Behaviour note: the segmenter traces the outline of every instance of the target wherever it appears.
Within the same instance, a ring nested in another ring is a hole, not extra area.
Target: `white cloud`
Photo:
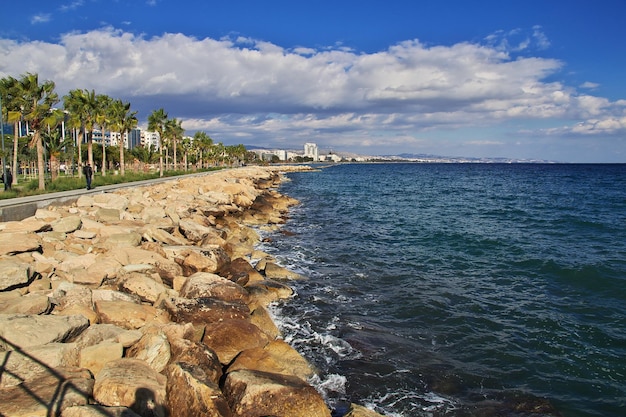
[[[34,25],[35,24],[46,23],[50,21],[51,19],[51,14],[44,13],[40,13],[31,17],[30,23]]]
[[[75,88],[91,89],[127,100],[142,110],[139,117],[145,119],[150,111],[163,106],[172,116],[185,120],[183,126],[189,130],[204,129],[217,135],[281,143],[313,139],[334,144],[415,143],[420,132],[521,122],[525,120],[554,121],[560,125],[542,132],[553,134],[558,131],[575,134],[623,131],[623,105],[603,98],[580,94],[574,88],[545,80],[560,71],[563,65],[559,60],[522,56],[513,58],[502,42],[519,33],[511,32],[490,38],[488,44],[462,43],[449,46],[427,46],[415,39],[403,42],[376,53],[361,53],[338,45],[322,49],[302,48],[286,49],[271,43],[248,38],[199,39],[181,34],[170,34],[149,38],[110,28],[95,31],[64,34],[59,43],[0,41],[0,76],[36,72],[44,79],[54,80],[61,95]],[[549,45],[538,27],[530,34],[524,34],[515,44],[515,48],[530,48],[525,42],[527,37],[535,47]]]

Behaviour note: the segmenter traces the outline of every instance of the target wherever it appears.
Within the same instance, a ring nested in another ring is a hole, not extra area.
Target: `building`
[[[149,147],[154,150],[159,150],[160,140],[160,136],[158,132],[143,131],[142,129],[141,134],[141,144],[145,147]]]
[[[314,143],[305,143],[304,146],[304,157],[308,157],[312,158],[315,162],[319,160],[318,149],[317,145]]]

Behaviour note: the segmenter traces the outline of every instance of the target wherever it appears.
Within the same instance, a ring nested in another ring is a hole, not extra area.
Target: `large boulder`
[[[191,299],[180,297],[173,297],[165,300],[163,306],[170,316],[173,321],[179,323],[190,323],[202,325],[221,321],[229,319],[247,319],[250,315],[250,311],[247,305],[240,303],[231,303],[209,298],[201,298]]]
[[[44,417],[60,415],[64,409],[74,406],[86,405],[91,397],[94,383],[88,370],[77,368],[57,368],[39,376],[33,380],[24,382],[19,385],[0,390],[0,415],[15,417]]]
[[[184,339],[177,338],[175,339],[170,339],[171,359],[171,363],[180,362],[190,364],[203,370],[204,374],[216,384],[218,384],[223,374],[222,370],[222,366],[215,352],[202,343]]]
[[[170,320],[165,312],[152,306],[125,301],[96,301],[95,305],[98,315],[100,323],[114,324],[127,329],[137,329],[142,327],[148,323],[154,322],[159,323],[166,323]]]
[[[0,255],[12,255],[20,253],[28,252],[41,251],[42,243],[41,239],[38,235],[30,233],[12,233],[7,231],[0,233]]]
[[[243,287],[221,276],[206,272],[202,272],[194,274],[188,278],[180,290],[179,295],[186,298],[200,298],[204,297],[217,299],[228,302],[236,302],[247,303],[249,299],[249,294]]]
[[[167,288],[160,282],[160,278],[157,274],[158,281],[153,277],[141,272],[134,272],[127,274],[122,278],[121,289],[129,293],[137,295],[142,301],[152,303],[156,302],[161,295],[167,291]]]
[[[0,350],[15,350],[21,348],[25,348],[55,342],[64,342],[78,335],[89,326],[89,321],[82,315],[65,316],[37,315],[22,315],[0,314]]]
[[[127,350],[126,356],[132,358],[141,359],[158,372],[163,371],[170,360],[171,355],[170,344],[165,334],[156,327],[147,326],[145,333],[139,341]]]
[[[137,417],[142,417],[127,407],[109,407],[98,405],[84,405],[82,406],[74,406],[66,408],[61,414],[61,417]]]
[[[272,373],[296,376],[304,380],[306,380],[315,374],[315,370],[295,349],[285,342],[281,340],[275,340],[262,347],[258,347],[246,350],[240,353],[228,368],[228,372],[243,369],[257,370]]]
[[[206,328],[203,342],[216,353],[221,363],[225,365],[230,363],[239,353],[245,350],[265,346],[269,341],[266,335],[257,327],[248,320],[234,319],[209,324]]]
[[[167,378],[167,402],[169,410],[176,410],[176,417],[195,417],[199,416],[210,417],[229,417],[233,416],[228,404],[219,387],[201,368],[184,362],[177,362],[167,367],[165,374]]]
[[[4,291],[13,288],[22,287],[28,285],[32,277],[30,264],[14,259],[4,258],[0,258],[0,291]]]
[[[238,370],[228,374],[224,384],[223,392],[236,417],[256,417],[263,416],[286,417],[330,417],[331,413],[320,394],[308,383],[297,377],[250,370]]]
[[[96,376],[95,384],[93,390],[93,397],[98,403],[108,406],[123,406],[128,407],[141,416],[165,417],[167,415],[165,403],[166,393],[166,377],[158,373],[142,360],[127,358],[123,358],[118,360],[107,363]]]
[[[0,387],[4,388],[21,384],[22,382],[32,380],[36,377],[49,372],[52,368],[78,366],[78,349],[76,343],[49,343],[49,344],[31,347],[21,350],[0,352],[0,360],[3,370],[0,376]]]
[[[121,343],[106,341],[101,343],[85,347],[81,350],[79,362],[80,367],[88,369],[92,372],[93,375],[97,375],[104,366],[109,362],[122,358],[123,354],[123,346]]]

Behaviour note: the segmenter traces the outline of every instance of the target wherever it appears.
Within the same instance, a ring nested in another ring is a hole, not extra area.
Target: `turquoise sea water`
[[[543,415],[584,416],[619,417],[626,413],[626,165],[452,164],[349,164],[328,167],[313,173],[292,173],[280,191],[303,202],[292,210],[284,229],[293,233],[271,233],[272,242],[265,248],[284,264],[310,278],[294,284],[297,297],[275,307],[274,312],[288,341],[320,368],[320,378],[314,382],[340,414],[344,401],[365,404],[389,416]]]

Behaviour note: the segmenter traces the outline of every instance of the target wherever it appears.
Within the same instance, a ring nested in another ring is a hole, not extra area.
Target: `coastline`
[[[260,239],[254,227],[280,227],[290,207],[299,202],[275,191],[284,171],[311,170],[309,166],[282,166],[278,167],[246,167],[107,193],[80,196],[73,204],[39,209],[26,220],[0,223],[0,317],[0,354],[5,365],[0,378],[0,413],[7,416],[57,415],[230,416],[330,416],[332,411],[307,381],[315,372],[311,365],[284,341],[266,309],[271,302],[291,297],[290,280],[301,278],[277,264],[273,258],[255,248]],[[380,416],[354,404],[346,416]]]

